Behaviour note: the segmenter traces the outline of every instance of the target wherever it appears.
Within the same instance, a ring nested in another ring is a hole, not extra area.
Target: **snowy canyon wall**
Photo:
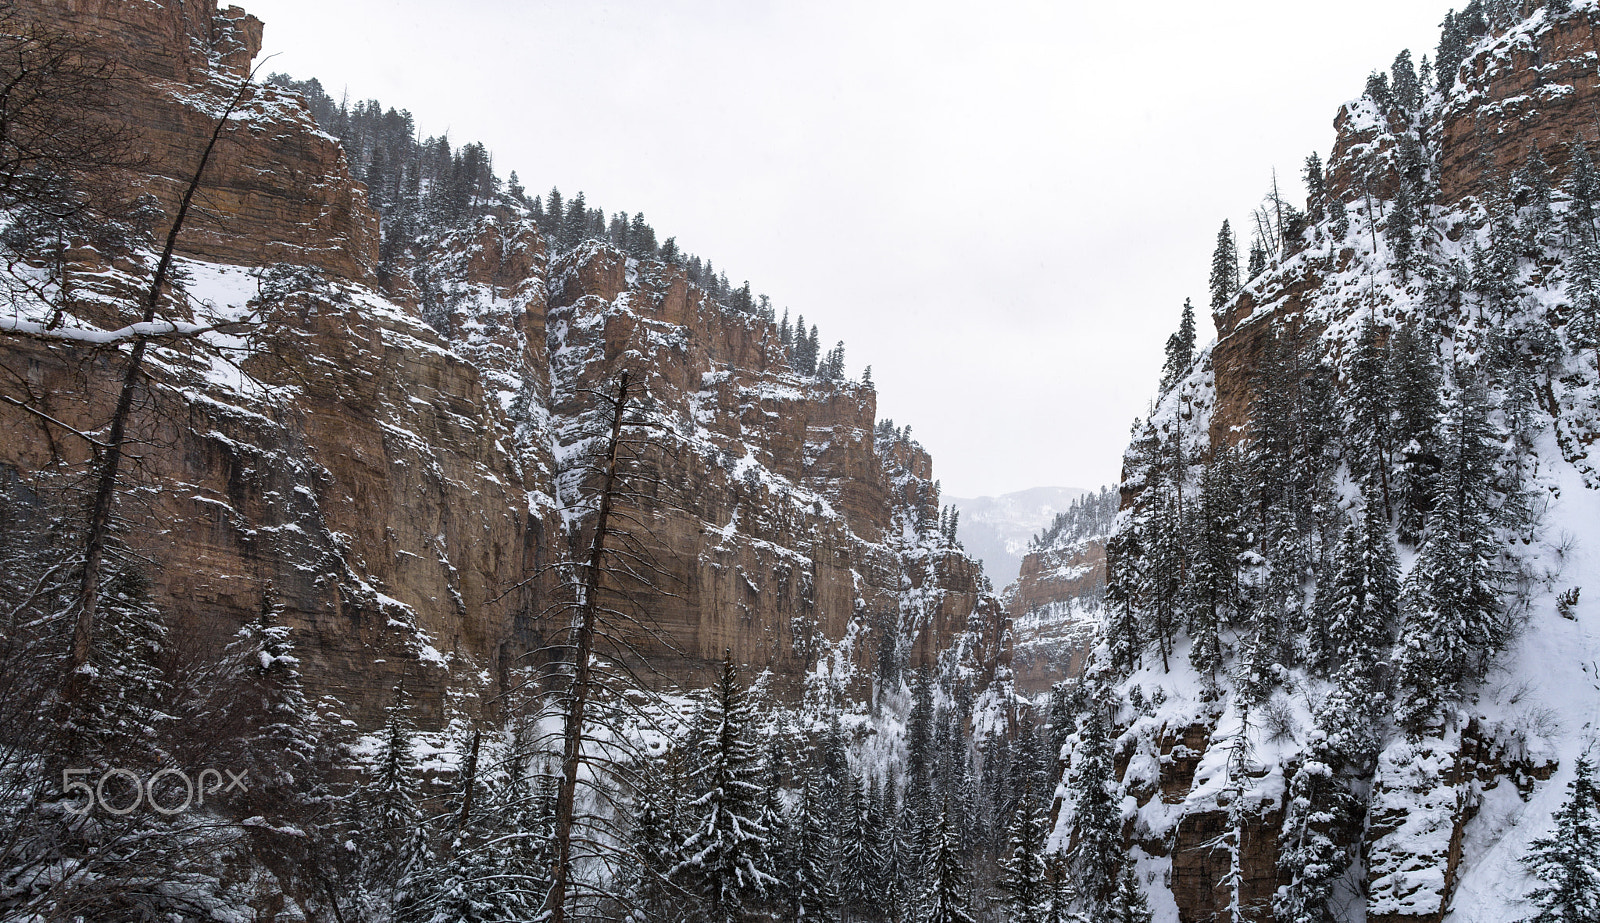
[[[430,279],[451,293],[447,324],[424,323],[414,273],[378,278],[379,223],[336,140],[319,130],[296,93],[256,84],[227,120],[178,245],[181,280],[163,301],[161,315],[202,324],[249,320],[200,346],[174,340],[154,347],[134,424],[141,450],[119,504],[128,544],[149,558],[159,606],[188,644],[217,646],[257,609],[270,588],[295,632],[311,690],[363,725],[375,721],[402,680],[426,720],[482,708],[554,631],[547,616],[558,562],[582,521],[567,522],[580,417],[621,369],[638,373],[680,442],[658,470],[675,496],[637,502],[666,590],[647,601],[664,643],[645,651],[667,680],[690,683],[727,649],[741,662],[776,673],[779,696],[798,696],[807,675],[829,676],[863,694],[881,650],[910,663],[928,662],[962,636],[988,672],[1003,667],[1004,615],[973,561],[925,528],[938,504],[930,457],[916,444],[877,433],[871,384],[800,377],[787,367],[772,323],[714,304],[673,265],[632,259],[596,241],[554,255],[533,221],[507,201],[465,226],[416,244]],[[237,8],[207,3],[32,0],[21,13],[98,43],[118,65],[118,79],[99,116],[134,137],[146,160],[126,169],[125,187],[154,197],[160,239],[209,138],[260,46],[262,24]],[[47,426],[40,414],[92,433],[109,417],[123,354],[9,337],[0,341],[7,395],[41,413],[0,408],[0,467],[43,525],[46,493],[85,469],[87,446]],[[65,317],[108,331],[127,324],[155,263],[151,251],[112,257],[84,244],[63,260]],[[21,306],[47,318],[53,305]]]
[[[1600,101],[1600,8],[1580,3],[1471,5],[1484,27],[1462,32],[1461,66],[1402,106],[1387,78],[1338,112],[1332,150],[1303,218],[1214,312],[1217,337],[1162,396],[1126,458],[1123,510],[1111,541],[1108,604],[1098,618],[1085,688],[1101,689],[1116,756],[1113,778],[1129,848],[1160,919],[1442,921],[1526,919],[1532,882],[1519,861],[1549,824],[1592,734],[1591,609],[1574,589],[1592,584],[1600,560],[1584,548],[1593,542],[1596,379],[1585,232],[1575,217],[1588,203],[1578,145],[1600,146],[1593,114]],[[1406,522],[1403,478],[1447,464],[1459,449],[1397,446],[1374,467],[1352,398],[1366,330],[1368,350],[1421,342],[1435,367],[1440,432],[1458,433],[1462,400],[1485,406],[1488,514],[1497,601],[1481,670],[1447,694],[1432,720],[1423,720],[1406,670],[1450,642],[1425,638],[1427,621],[1449,619],[1425,607],[1431,542],[1445,542],[1439,527]],[[1401,614],[1385,625],[1364,715],[1351,733],[1346,678],[1317,664],[1317,645],[1340,601],[1341,532],[1391,488],[1398,536]],[[1315,486],[1262,485],[1258,440],[1316,429],[1307,421],[1325,411],[1336,423],[1327,440],[1284,443],[1285,470]],[[1060,790],[1058,844],[1075,843],[1073,767]],[[1222,494],[1230,476],[1248,514],[1240,521],[1205,498]],[[1210,541],[1229,549],[1222,564],[1203,556]],[[1235,582],[1202,584],[1223,567]]]

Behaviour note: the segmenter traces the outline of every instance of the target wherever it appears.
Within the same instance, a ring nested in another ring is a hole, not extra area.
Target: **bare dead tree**
[[[608,869],[603,878],[618,879],[638,868],[627,861],[616,819],[629,794],[638,787],[637,770],[648,758],[631,737],[630,728],[653,725],[668,708],[657,695],[650,648],[673,651],[648,614],[663,600],[676,596],[668,587],[676,578],[654,560],[656,515],[673,508],[674,487],[662,469],[679,459],[675,427],[658,412],[640,375],[622,370],[605,389],[585,389],[596,405],[578,434],[591,447],[569,474],[579,480],[571,489],[580,526],[575,536],[587,536],[568,564],[560,565],[565,591],[544,617],[564,627],[532,656],[550,658],[535,683],[555,689],[558,748],[549,890],[542,905],[548,920],[560,922],[601,915],[600,905],[625,906],[628,898],[598,883],[592,870]],[[577,797],[581,787],[590,794],[595,807],[580,811]]]
[[[611,410],[611,427],[604,455],[600,502],[582,583],[577,600],[577,615],[573,645],[573,677],[567,695],[567,707],[564,719],[562,770],[558,788],[555,823],[555,853],[552,864],[551,887],[545,906],[552,923],[564,923],[570,868],[574,802],[580,758],[585,710],[593,693],[591,668],[602,561],[616,489],[623,420],[629,397],[629,374],[624,370],[618,378]]]
[[[104,445],[98,453],[96,488],[89,512],[79,604],[72,645],[72,666],[75,671],[87,664],[91,652],[95,617],[101,586],[101,569],[116,491],[128,421],[141,380],[143,361],[150,342],[147,336],[137,333],[123,375],[118,400],[110,422]],[[243,79],[216,123],[183,195],[169,230],[153,277],[145,295],[141,323],[152,324],[164,294],[179,236],[212,154],[232,114],[247,96],[253,85],[252,76]]]

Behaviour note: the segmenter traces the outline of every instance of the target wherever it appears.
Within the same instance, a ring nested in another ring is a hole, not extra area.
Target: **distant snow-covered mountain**
[[[1043,486],[1005,494],[997,497],[948,498],[960,512],[959,538],[968,552],[983,562],[986,573],[997,587],[1004,587],[1018,577],[1022,558],[1032,537],[1051,523],[1056,514],[1066,510],[1071,501],[1087,493],[1086,489]]]

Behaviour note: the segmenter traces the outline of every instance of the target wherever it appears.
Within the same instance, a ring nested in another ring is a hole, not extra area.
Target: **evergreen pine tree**
[[[1212,689],[1216,688],[1217,671],[1222,666],[1221,631],[1242,609],[1244,602],[1240,576],[1240,557],[1247,548],[1243,491],[1237,451],[1227,447],[1219,447],[1206,467],[1202,478],[1193,573],[1188,593],[1189,604],[1188,627],[1192,641],[1189,656],[1190,664]]]
[[[1344,873],[1349,862],[1348,850],[1339,843],[1336,833],[1350,807],[1348,795],[1341,791],[1329,765],[1315,754],[1296,771],[1290,781],[1283,827],[1279,836],[1278,867],[1291,883],[1279,889],[1272,902],[1276,919],[1285,923],[1324,923],[1331,918],[1330,904],[1335,883]]]
[[[1007,848],[1001,863],[1001,874],[997,884],[1003,896],[1001,902],[1007,909],[1010,923],[1043,923],[1049,904],[1049,881],[1042,848],[1045,835],[1044,822],[1034,801],[1030,786],[1019,799],[1007,829]]]
[[[1212,312],[1217,315],[1239,288],[1239,273],[1237,243],[1228,221],[1224,220],[1218,234],[1213,256],[1209,284]]]
[[[1386,519],[1376,501],[1368,500],[1360,519],[1349,523],[1334,553],[1334,572],[1324,586],[1318,586],[1317,623],[1325,627],[1321,648],[1313,653],[1314,665],[1328,675],[1358,674],[1369,688],[1377,688],[1378,676],[1390,644],[1391,626],[1398,623],[1400,614],[1399,566]]]
[[[1405,623],[1397,662],[1402,695],[1399,718],[1410,731],[1421,731],[1440,716],[1443,701],[1458,692],[1461,683],[1479,676],[1505,636],[1499,613],[1499,574],[1494,563],[1498,553],[1493,540],[1491,499],[1495,446],[1484,397],[1478,386],[1469,384],[1450,399],[1442,441],[1444,449],[1436,508],[1426,530],[1422,550],[1404,588]]]
[[[1132,862],[1124,858],[1117,880],[1117,888],[1106,914],[1101,918],[1110,923],[1151,923],[1153,917],[1143,890],[1136,880]]]
[[[1528,855],[1521,860],[1540,883],[1529,892],[1528,898],[1539,910],[1525,923],[1589,923],[1600,918],[1600,868],[1595,860],[1600,854],[1600,807],[1597,803],[1592,764],[1585,753],[1576,763],[1574,780],[1568,786],[1568,801],[1553,816],[1554,828],[1549,834],[1534,841]]]
[[[1169,390],[1177,384],[1188,371],[1193,362],[1196,334],[1196,327],[1192,303],[1186,298],[1181,317],[1179,328],[1168,338],[1165,349],[1166,360],[1163,369],[1160,389],[1164,392]]]
[[[1188,555],[1186,544],[1187,524],[1181,506],[1181,488],[1174,484],[1163,484],[1154,498],[1152,511],[1145,529],[1145,554],[1141,570],[1144,581],[1138,592],[1146,602],[1150,633],[1160,652],[1164,672],[1170,671],[1170,659],[1180,622]],[[1179,462],[1174,465],[1174,479],[1182,478],[1183,464]]]
[[[784,885],[789,897],[789,920],[799,920],[824,917],[837,907],[838,899],[831,873],[831,859],[834,848],[824,805],[823,786],[813,773],[808,773],[789,825],[794,839],[791,853],[787,861],[790,878]]]
[[[1434,505],[1439,467],[1438,431],[1440,408],[1440,380],[1436,344],[1432,337],[1414,325],[1409,324],[1396,330],[1390,351],[1395,408],[1393,444],[1399,455],[1399,469],[1395,487],[1400,539],[1413,545],[1420,540],[1426,516]]]
[[[1098,707],[1079,720],[1079,741],[1067,779],[1068,798],[1072,806],[1071,822],[1073,849],[1070,855],[1074,876],[1083,895],[1097,907],[1107,907],[1113,899],[1122,855],[1121,813],[1114,791],[1113,758],[1105,720]]]
[[[1369,319],[1363,323],[1349,370],[1349,384],[1342,397],[1350,418],[1349,441],[1354,445],[1350,465],[1359,475],[1380,485],[1382,492],[1378,499],[1386,511],[1390,509],[1389,466],[1393,452],[1394,424],[1393,420],[1396,397],[1389,353],[1378,324]]]
[[[929,863],[927,909],[921,919],[926,923],[976,923],[971,911],[971,896],[969,875],[962,859],[964,853],[959,832],[952,823],[950,806],[947,806],[936,829],[934,850]]]
[[[759,755],[751,738],[752,718],[746,692],[739,683],[731,653],[726,655],[716,684],[707,696],[700,720],[706,730],[693,774],[700,794],[688,804],[690,834],[683,844],[684,858],[671,874],[700,899],[709,920],[736,921],[758,905],[773,880],[769,870],[767,830],[759,823],[761,789]]]
[[[859,778],[847,770],[844,782],[844,795],[840,800],[839,833],[837,837],[838,891],[841,907],[852,916],[872,917],[878,913],[876,898],[878,889],[874,874],[881,860],[874,850],[875,834],[871,825],[871,810],[866,789]]]
[[[586,205],[584,193],[581,191],[567,202],[567,210],[562,223],[560,239],[563,248],[575,247],[589,236],[589,228],[588,209]]]
[[[1120,675],[1127,675],[1134,670],[1140,660],[1147,640],[1140,622],[1138,607],[1141,580],[1140,568],[1143,546],[1138,524],[1131,518],[1123,521],[1107,543],[1107,577],[1106,602],[1108,607],[1106,637],[1111,669]]]
[[[1247,264],[1246,279],[1254,279],[1266,271],[1268,264],[1268,251],[1265,245],[1258,238],[1253,240],[1249,252]]]
[[[1397,183],[1394,203],[1386,218],[1385,231],[1395,267],[1399,270],[1402,282],[1407,281],[1415,266],[1415,250],[1417,217],[1411,194],[1405,181]]]
[[[1069,864],[1060,852],[1050,854],[1046,861],[1049,884],[1049,894],[1043,923],[1076,923],[1082,918],[1070,911],[1078,896],[1074,888]]]
[[[1549,243],[1548,236],[1556,224],[1552,206],[1552,188],[1549,169],[1538,147],[1535,142],[1523,167],[1517,174],[1518,200],[1523,203],[1522,218],[1518,229],[1529,257],[1536,259],[1542,255]]]
[[[561,249],[565,242],[561,234],[561,230],[566,213],[565,201],[558,188],[553,186],[546,195],[544,201],[544,209],[545,221],[541,223],[541,229],[551,238],[555,249]]]
[[[403,685],[396,685],[393,703],[386,708],[386,717],[370,782],[362,794],[360,881],[364,893],[380,907],[387,903],[404,907],[419,887],[431,863],[432,854],[427,829],[415,799],[417,766],[413,750],[415,731],[409,714],[411,706]]]
[[[1421,100],[1421,89],[1409,50],[1403,50],[1396,57],[1391,68],[1391,88],[1393,100],[1409,118],[1416,113]]]
[[[632,876],[634,901],[645,919],[654,923],[674,923],[687,917],[692,912],[686,905],[684,892],[671,880],[671,874],[683,859],[682,848],[688,834],[683,804],[687,780],[683,778],[683,754],[675,747],[661,758],[646,758],[637,769],[629,841],[637,866]]]
[[[907,772],[904,811],[919,824],[933,813],[933,782],[935,713],[934,708],[934,679],[930,666],[923,664],[916,669],[912,685],[912,706],[907,725]]]
[[[1313,152],[1305,159],[1303,177],[1307,191],[1308,217],[1313,224],[1321,223],[1326,214],[1326,199],[1327,191],[1322,162],[1317,152]]]
[[[1567,293],[1574,311],[1568,323],[1568,334],[1575,347],[1600,349],[1600,233],[1597,229],[1597,205],[1600,201],[1600,179],[1587,148],[1580,142],[1573,142],[1571,155],[1570,172],[1565,188],[1571,202],[1564,216],[1565,231],[1572,253],[1567,261],[1568,275]]]
[[[64,753],[70,760],[123,766],[155,763],[160,757],[153,745],[169,718],[158,708],[167,686],[160,667],[167,633],[160,613],[154,606],[148,577],[137,567],[130,564],[113,573],[102,589],[89,663],[78,696],[70,701],[64,733]]]
[[[1489,244],[1487,248],[1474,248],[1472,254],[1472,287],[1494,317],[1503,319],[1514,306],[1520,292],[1518,284],[1519,267],[1518,260],[1522,245],[1512,207],[1503,191],[1492,188],[1488,196],[1489,226]]]
[[[1456,80],[1458,70],[1468,51],[1468,40],[1454,12],[1450,10],[1443,21],[1440,41],[1436,54],[1436,69],[1439,89],[1448,90]]]
[[[224,685],[226,700],[219,703],[219,709],[239,730],[240,750],[225,761],[246,769],[253,803],[280,808],[312,796],[316,742],[315,717],[304,695],[289,628],[281,623],[281,607],[270,589],[264,595],[257,618],[242,627],[229,647],[229,675]]]

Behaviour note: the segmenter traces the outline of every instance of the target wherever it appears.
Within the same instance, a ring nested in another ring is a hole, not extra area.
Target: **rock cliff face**
[[[1104,537],[1096,537],[1029,552],[1023,558],[1019,579],[1005,590],[1004,603],[1014,622],[1015,637],[1013,667],[1018,690],[1026,695],[1047,692],[1055,683],[1079,675],[1098,620],[1097,612],[1104,594],[1106,566]]]
[[[201,208],[178,239],[185,280],[163,315],[202,322],[265,315],[244,333],[205,338],[228,353],[178,342],[155,349],[136,427],[145,447],[121,506],[131,544],[152,559],[159,604],[183,636],[214,646],[254,612],[268,586],[285,605],[314,694],[330,696],[338,712],[370,724],[402,679],[427,720],[476,709],[553,629],[542,616],[554,588],[548,567],[573,538],[559,510],[571,500],[573,451],[590,393],[626,365],[640,374],[681,441],[660,470],[679,498],[644,510],[672,592],[649,601],[668,644],[651,652],[668,680],[700,682],[699,667],[731,648],[737,659],[778,673],[780,695],[798,695],[806,673],[821,668],[854,683],[885,648],[872,633],[895,632],[899,657],[926,662],[964,636],[992,672],[1003,660],[1004,616],[973,561],[918,528],[938,504],[929,457],[917,445],[877,436],[872,387],[802,378],[787,369],[772,324],[716,306],[672,265],[638,262],[595,243],[554,258],[534,224],[509,205],[426,244],[427,269],[452,293],[445,324],[425,324],[408,278],[375,279],[378,224],[336,141],[318,130],[297,95],[256,85],[230,119],[202,184]],[[213,128],[261,45],[261,22],[213,2],[38,0],[25,13],[96,42],[123,74],[100,117],[135,133],[149,160],[126,177],[127,188],[152,194],[170,217]],[[86,432],[105,424],[122,355],[5,338],[0,355],[17,397]],[[111,329],[123,323],[154,262],[137,254],[114,265],[84,247],[73,252],[71,318]],[[85,451],[9,405],[0,412],[0,465],[27,484],[41,484],[83,468]]]
[[[1098,625],[1105,594],[1107,566],[1106,541],[1114,527],[1120,496],[1108,487],[1096,492],[1085,492],[1054,517],[1029,541],[1018,579],[1005,589],[1005,603],[1014,620],[1014,669],[1018,690],[1032,696],[1049,691],[1056,682],[1079,677]]]

